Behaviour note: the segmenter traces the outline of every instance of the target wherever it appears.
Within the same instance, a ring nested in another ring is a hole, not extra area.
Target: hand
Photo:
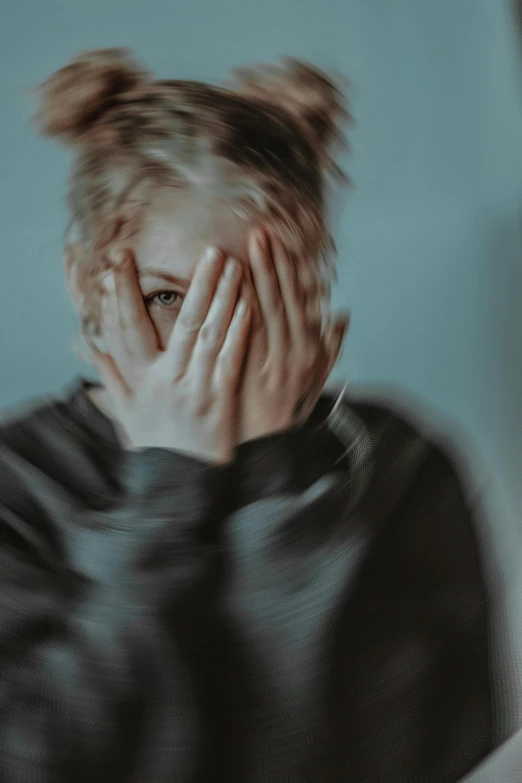
[[[109,354],[95,352],[95,364],[111,399],[111,409],[129,439],[132,448],[160,447],[186,453],[217,463],[228,462],[232,457],[236,438],[235,421],[235,397],[247,343],[251,308],[241,291],[242,273],[239,263],[216,252],[201,261],[196,270],[188,293],[165,350],[160,350],[157,335],[144,305],[133,258],[128,250],[114,270],[114,290],[106,297],[103,315],[104,334]]]
[[[322,334],[320,325],[311,323],[305,314],[304,299],[299,286],[296,272],[280,241],[259,228],[249,237],[249,251],[253,285],[257,296],[258,308],[254,313],[248,356],[240,393],[239,443],[282,431],[305,419],[310,414],[337,359],[348,324],[346,315],[337,319]]]

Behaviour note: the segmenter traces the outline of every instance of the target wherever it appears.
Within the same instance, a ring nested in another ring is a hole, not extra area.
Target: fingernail
[[[112,294],[115,290],[115,281],[113,272],[109,272],[102,278],[103,286],[107,294]]]
[[[121,249],[116,249],[112,251],[111,255],[111,259],[113,263],[116,268],[121,268],[127,263],[128,259],[128,254],[125,250],[120,248]]]
[[[205,263],[209,263],[210,264],[216,261],[217,257],[218,259],[219,252],[217,248],[212,246],[208,246],[204,252],[202,259]]]
[[[225,269],[225,277],[231,277],[235,274],[239,267],[238,262],[234,259],[229,258],[227,261]]]

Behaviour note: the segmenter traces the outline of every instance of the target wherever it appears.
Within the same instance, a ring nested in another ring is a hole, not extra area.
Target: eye
[[[164,291],[156,294],[155,299],[163,306],[170,307],[178,301],[179,296],[180,295],[173,291]]]
[[[171,308],[180,304],[181,299],[181,295],[175,291],[169,290],[157,292],[146,297],[145,300],[147,305],[153,305],[165,308]]]

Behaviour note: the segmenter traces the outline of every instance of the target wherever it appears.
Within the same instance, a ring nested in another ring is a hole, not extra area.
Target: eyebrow
[[[147,276],[154,277],[165,280],[184,289],[188,289],[189,281],[171,274],[162,269],[150,267],[143,267],[139,272],[139,278]]]

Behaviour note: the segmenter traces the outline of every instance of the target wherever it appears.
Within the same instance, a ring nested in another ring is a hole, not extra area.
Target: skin
[[[140,235],[111,247],[115,270],[104,282],[107,292],[102,325],[108,353],[93,352],[92,361],[101,374],[104,388],[96,393],[94,400],[115,422],[126,447],[158,446],[177,449],[217,462],[230,460],[236,444],[286,429],[294,423],[294,410],[305,389],[311,392],[310,401],[317,397],[336,359],[348,323],[342,318],[324,339],[306,320],[295,275],[281,246],[268,229],[243,220],[229,208],[193,192],[171,190],[160,193],[148,209]],[[234,286],[222,287],[227,258],[235,260]],[[193,432],[179,433],[179,426],[166,427],[166,420],[183,418]],[[201,259],[210,248],[219,249],[214,267]],[[185,365],[177,381],[172,369],[185,351]],[[214,335],[220,335],[209,360],[208,332]],[[158,403],[158,389],[168,379],[163,408]],[[81,299],[74,289],[74,269],[69,269],[69,281],[79,308]],[[243,302],[243,315],[237,320],[238,302]],[[158,421],[151,421],[150,409],[158,411]],[[211,313],[214,326],[203,326]],[[188,400],[201,402],[189,411]],[[227,423],[218,426],[219,417]],[[228,368],[225,382],[223,367]]]
[[[148,210],[143,229],[131,248],[134,252],[141,288],[146,299],[159,291],[167,291],[178,295],[177,302],[168,307],[161,304],[161,299],[152,300],[147,303],[148,312],[155,325],[162,347],[167,342],[194,274],[197,263],[209,246],[219,248],[226,255],[236,259],[244,265],[248,263],[248,232],[253,228],[253,224],[240,219],[230,210],[198,197],[195,193],[180,192],[172,190],[160,195]],[[162,276],[167,275],[177,278],[176,284]]]

